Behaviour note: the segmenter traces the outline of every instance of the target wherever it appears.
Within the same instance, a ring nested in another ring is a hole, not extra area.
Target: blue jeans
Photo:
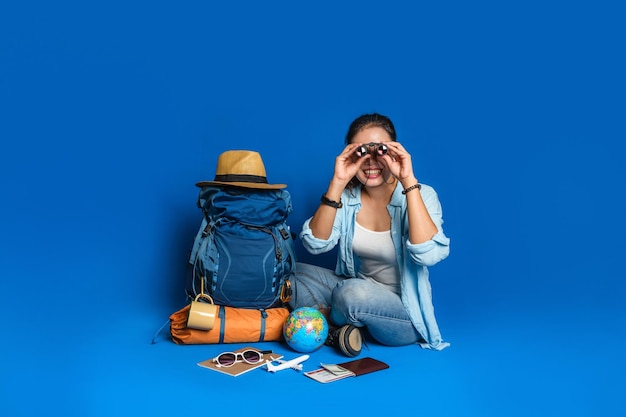
[[[348,279],[336,275],[332,270],[304,263],[297,263],[295,276],[291,278],[292,282],[293,296],[289,304],[292,308],[307,307],[314,307],[320,309],[330,308],[330,320],[334,325],[341,326],[349,324],[359,327],[366,327],[370,335],[381,344],[392,346],[398,346],[416,343],[422,338],[412,324],[399,296],[376,282],[365,279],[354,278]]]

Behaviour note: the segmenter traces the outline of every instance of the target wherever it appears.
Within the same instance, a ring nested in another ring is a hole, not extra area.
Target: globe
[[[328,335],[328,324],[325,317],[319,310],[309,307],[301,307],[292,311],[287,318],[283,326],[283,335],[285,340],[289,347],[298,352],[305,353],[313,352],[323,345]]]

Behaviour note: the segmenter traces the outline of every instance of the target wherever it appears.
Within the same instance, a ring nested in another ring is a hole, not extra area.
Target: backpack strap
[[[159,328],[155,334],[152,339],[152,344],[156,344],[157,342],[157,338],[161,332],[165,327],[167,325],[170,323],[170,319],[168,318],[166,322]]]
[[[284,289],[285,283],[288,279],[290,274],[294,273],[296,266],[296,261],[295,246],[293,243],[293,238],[288,230],[284,227],[280,227],[279,232],[285,244],[281,245],[287,250],[290,261],[289,266],[289,274],[284,270],[280,271],[282,278],[280,293],[282,295]],[[286,260],[285,263],[281,262],[280,265],[286,264]],[[290,296],[285,299],[290,299]],[[291,238],[291,242],[287,242],[290,240]],[[286,300],[280,300],[284,302]]]
[[[223,305],[222,307],[221,305],[218,317],[220,318],[220,324],[221,322],[220,329],[219,341],[218,343],[222,344],[224,340],[225,329],[226,325],[226,309]]]
[[[189,259],[190,259],[190,263],[194,264],[199,252],[201,245],[205,239],[202,238],[206,237],[214,226],[214,223],[209,223],[206,217],[203,216],[200,228],[199,229],[194,240],[194,244],[191,251]]]
[[[193,286],[194,295],[198,293],[196,286],[196,268],[200,254],[207,252],[208,250],[215,251],[217,250],[214,246],[211,250],[206,248],[214,244],[213,239],[209,236],[215,227],[221,222],[222,218],[214,219],[203,217],[201,225],[194,241],[194,244],[189,258],[189,262],[192,267],[191,271],[192,275],[191,285]],[[209,283],[206,276],[200,274],[199,278],[203,287],[211,287],[210,291],[215,291],[215,276],[210,277],[211,282]]]
[[[293,271],[295,269],[296,259],[295,249],[295,245],[287,244],[285,245],[289,253],[289,255],[291,259],[292,265],[292,269]],[[291,233],[287,230],[283,229],[281,229],[281,234],[284,232],[288,234]],[[289,234],[288,238],[283,237],[284,240],[286,240],[290,238],[293,240],[293,239]]]
[[[261,320],[260,333],[260,337],[259,342],[263,342],[265,336],[266,326],[266,319],[268,315],[265,309],[260,309]]]

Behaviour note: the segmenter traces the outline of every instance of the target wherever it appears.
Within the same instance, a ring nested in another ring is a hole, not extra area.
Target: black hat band
[[[255,183],[267,183],[267,178],[262,176],[250,175],[246,175],[228,174],[226,175],[216,175],[214,181],[225,182],[234,182]]]

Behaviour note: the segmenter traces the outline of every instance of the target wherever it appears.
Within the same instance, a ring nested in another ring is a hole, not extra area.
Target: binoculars
[[[365,157],[368,153],[372,152],[372,156],[382,156],[388,153],[388,147],[381,143],[372,143],[374,142],[368,144],[362,145],[357,148],[355,152],[358,157]],[[372,151],[369,150],[372,149]]]

